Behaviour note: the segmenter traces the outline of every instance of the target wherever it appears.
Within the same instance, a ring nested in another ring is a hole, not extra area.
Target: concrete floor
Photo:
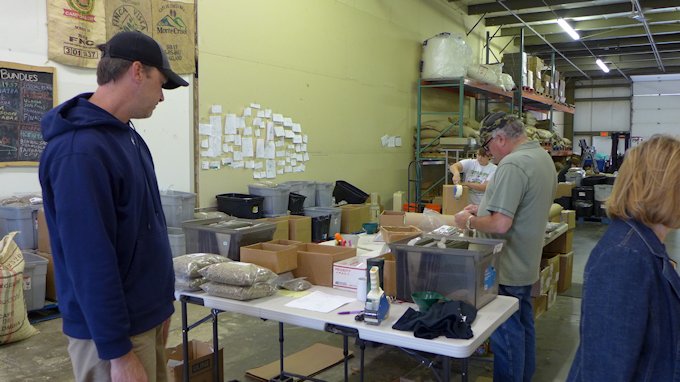
[[[589,252],[607,227],[599,223],[584,222],[578,224],[574,237],[574,267],[572,288],[563,295],[559,295],[554,306],[536,320],[537,344],[537,370],[534,381],[565,381],[578,341],[578,330],[580,310],[580,292],[583,271]],[[61,319],[56,319],[36,324],[41,334],[20,342],[0,347],[0,381],[73,381],[70,362],[66,349],[66,340],[61,331]],[[246,381],[245,371],[268,363],[278,359],[278,323],[230,313],[221,313],[219,317],[220,343],[225,348],[224,357],[225,381],[235,380]],[[420,381],[431,381],[436,380],[427,368],[400,350],[387,346],[370,347],[366,348],[366,380],[380,382],[405,380]],[[286,355],[301,350],[316,342],[320,342],[342,347],[342,338],[336,335],[286,325]],[[475,381],[479,377],[491,377],[492,359],[478,356],[470,361],[470,381]],[[171,328],[168,346],[181,344],[181,323],[180,308],[178,303]],[[190,338],[205,341],[212,340],[211,325],[206,323],[191,331]],[[321,373],[316,377],[329,381],[343,381],[343,366],[337,366]],[[208,314],[208,309],[190,304],[188,319],[192,322]],[[350,361],[351,381],[358,381],[359,360],[357,356]],[[669,250],[675,250],[680,242],[677,235],[672,235]],[[359,350],[351,340],[350,348],[358,354]],[[458,370],[459,365],[454,362],[453,371]]]

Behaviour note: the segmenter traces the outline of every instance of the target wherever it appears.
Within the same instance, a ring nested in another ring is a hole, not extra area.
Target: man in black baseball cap
[[[149,148],[130,120],[150,117],[158,104],[164,100],[163,89],[172,89],[189,84],[172,71],[162,48],[153,39],[138,32],[121,32],[100,47],[103,52],[97,68],[97,90],[76,96],[46,113],[41,122],[42,134],[47,143],[40,160],[39,172],[46,218],[48,223],[64,332],[69,342],[68,348],[76,381],[166,381],[165,343],[170,319],[174,311],[174,276],[172,258],[153,160]]]
[[[164,89],[174,89],[180,86],[188,86],[188,83],[178,75],[172,71],[169,61],[162,47],[152,38],[140,32],[134,31],[128,32],[120,32],[113,36],[107,43],[97,46],[102,52],[102,57],[118,58],[130,61],[138,61],[142,63],[156,68],[166,76],[167,81],[163,86]]]

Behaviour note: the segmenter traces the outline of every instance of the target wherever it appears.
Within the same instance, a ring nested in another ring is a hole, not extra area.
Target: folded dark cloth
[[[468,339],[473,337],[471,325],[476,317],[477,311],[475,307],[462,301],[447,301],[433,304],[427,312],[422,313],[409,308],[391,328],[402,331],[413,331],[416,338],[433,339],[443,335],[449,338]]]

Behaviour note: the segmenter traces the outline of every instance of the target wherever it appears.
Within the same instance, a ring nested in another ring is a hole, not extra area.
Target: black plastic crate
[[[364,204],[369,196],[368,194],[358,188],[347,182],[342,180],[337,180],[333,192],[333,196],[337,204],[343,200],[350,204]]]
[[[307,196],[296,193],[290,192],[288,200],[288,209],[292,215],[304,215],[304,203]]]
[[[249,219],[263,218],[263,209],[264,197],[246,194],[231,193],[222,194],[216,195],[218,210],[232,216]]]
[[[329,240],[329,232],[331,219],[331,215],[324,215],[311,218],[312,230],[312,242],[320,242]]]

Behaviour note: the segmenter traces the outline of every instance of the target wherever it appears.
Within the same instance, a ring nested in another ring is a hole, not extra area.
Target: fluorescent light
[[[561,18],[557,19],[557,22],[563,29],[565,31],[575,40],[579,40],[580,38],[579,34],[564,20],[564,19]]]
[[[596,63],[601,69],[603,71],[606,73],[608,73],[609,72],[609,68],[604,63],[601,59],[596,59]]]

